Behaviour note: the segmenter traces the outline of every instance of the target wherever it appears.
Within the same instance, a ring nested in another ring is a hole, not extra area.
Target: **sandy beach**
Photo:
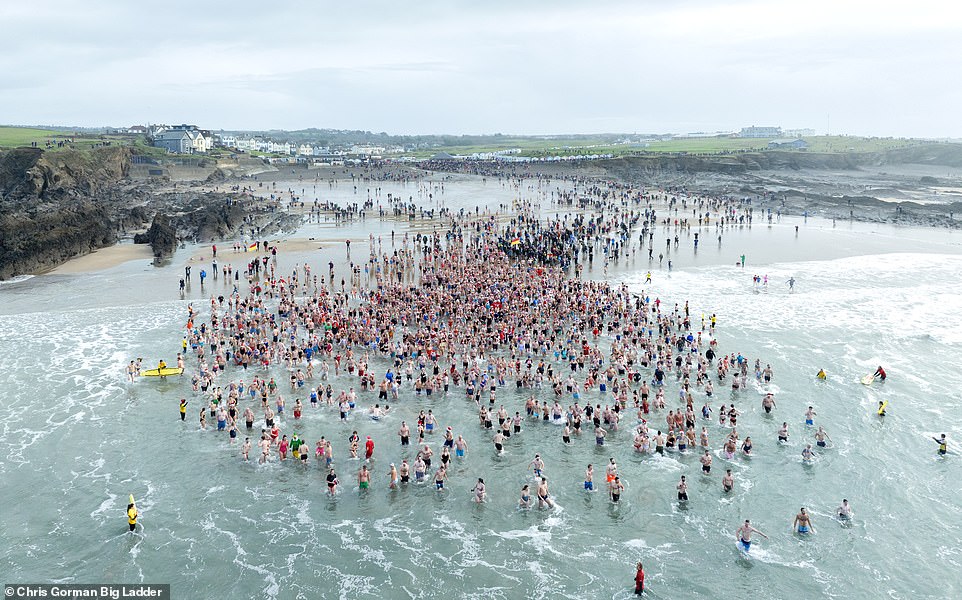
[[[267,240],[271,247],[276,246],[279,252],[308,252],[332,247],[336,245],[332,242],[305,238],[293,238],[281,240]],[[233,242],[222,242],[218,250],[217,260],[219,264],[235,264],[239,262],[248,262],[252,256],[245,252],[233,252]],[[213,256],[212,244],[206,244],[196,249],[185,264],[191,264],[209,262]]]
[[[145,244],[119,244],[109,247],[100,249],[88,254],[74,258],[47,272],[49,274],[80,274],[100,271],[115,267],[129,261],[138,260],[152,261],[153,257],[150,246]]]

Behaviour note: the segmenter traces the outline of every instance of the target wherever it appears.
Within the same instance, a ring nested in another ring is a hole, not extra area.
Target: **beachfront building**
[[[228,148],[237,148],[237,140],[235,136],[229,135],[215,135],[214,142],[216,146]]]
[[[744,138],[778,138],[782,135],[780,127],[764,127],[752,126],[750,127],[743,127],[739,133],[739,137]]]
[[[768,149],[791,149],[804,150],[808,148],[808,143],[801,139],[797,138],[783,138],[772,140],[768,143]]]
[[[180,130],[167,130],[156,134],[153,139],[153,146],[164,149],[170,153],[188,154],[192,152],[192,140],[186,131]]]
[[[195,129],[187,132],[191,139],[193,151],[197,153],[208,153],[213,147],[213,136],[211,132],[206,130],[199,130]]]
[[[285,142],[275,142],[271,141],[269,143],[267,152],[290,155],[295,154],[296,147],[293,143]]]
[[[169,152],[178,153],[207,153],[213,148],[213,134],[209,131],[200,129],[193,125],[183,124],[171,127],[166,127],[154,135],[153,146],[164,148]]]
[[[257,145],[258,141],[256,138],[237,138],[235,145],[235,147],[239,150],[248,152],[257,149]]]

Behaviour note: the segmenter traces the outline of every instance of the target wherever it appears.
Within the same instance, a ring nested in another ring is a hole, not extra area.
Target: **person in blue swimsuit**
[[[769,537],[755,528],[750,524],[750,520],[746,519],[743,525],[736,531],[736,535],[739,542],[739,545],[743,551],[748,552],[751,545],[751,534],[756,533],[767,539]]]
[[[793,528],[795,528],[799,534],[803,534],[814,533],[814,528],[810,517],[804,507],[802,507],[796,516],[793,523]]]

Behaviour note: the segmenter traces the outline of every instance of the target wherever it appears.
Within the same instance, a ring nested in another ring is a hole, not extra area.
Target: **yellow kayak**
[[[184,368],[174,368],[169,367],[161,369],[153,369],[141,371],[141,375],[149,377],[163,376],[178,375],[182,374]]]

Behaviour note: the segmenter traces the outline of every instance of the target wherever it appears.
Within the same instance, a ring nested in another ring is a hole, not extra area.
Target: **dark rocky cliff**
[[[209,241],[232,237],[243,226],[255,227],[264,234],[294,228],[300,217],[287,212],[274,210],[265,203],[253,201],[248,195],[189,190],[185,192],[160,191],[152,184],[128,180],[132,158],[129,148],[107,147],[97,149],[48,152],[35,148],[17,148],[0,154],[0,280],[27,273],[36,273],[56,266],[70,259],[113,244],[129,230],[141,230],[150,222],[148,233],[139,235],[135,241],[150,244],[156,258],[169,258],[182,240]]]
[[[962,166],[962,144],[928,144],[883,152],[822,153],[772,150],[768,151],[710,155],[675,155],[653,154],[597,161],[595,165],[602,168],[611,176],[626,181],[641,181],[647,177],[669,173],[683,174],[712,173],[734,175],[763,170],[783,170],[794,171],[805,169],[842,171],[857,169],[862,166],[873,166],[907,164],[924,164],[957,167]]]
[[[57,265],[74,256],[81,255],[115,243],[118,237],[118,206],[124,206],[125,221],[135,227],[145,215],[129,212],[115,185],[128,175],[131,159],[129,150],[122,148],[104,148],[93,151],[69,151],[47,153],[35,148],[18,148],[6,152],[0,158],[0,279]]]

